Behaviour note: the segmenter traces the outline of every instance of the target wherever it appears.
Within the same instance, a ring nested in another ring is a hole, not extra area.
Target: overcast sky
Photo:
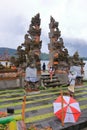
[[[48,36],[49,30],[50,15],[51,17],[52,15],[54,19],[58,22],[59,22],[59,29],[61,32],[61,37],[63,38],[65,47],[69,49],[69,53],[73,55],[74,51],[78,51],[79,52],[81,56],[87,56],[86,52],[87,44],[87,0],[0,0],[0,47],[4,47],[15,48],[15,49],[24,42],[24,36],[29,28],[29,26],[31,22],[31,18],[35,16],[38,13],[40,13],[41,23],[41,27],[42,31],[41,35],[42,45],[42,52],[48,52],[48,47],[47,45],[49,42],[50,41]]]

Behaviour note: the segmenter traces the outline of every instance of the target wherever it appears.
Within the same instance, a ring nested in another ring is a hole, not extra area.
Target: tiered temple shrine
[[[85,63],[84,64],[83,59],[79,57],[78,51],[76,51],[73,56],[69,58],[69,60],[70,68],[76,70],[77,72],[76,84],[82,84],[82,81],[84,73],[84,68],[83,70]]]

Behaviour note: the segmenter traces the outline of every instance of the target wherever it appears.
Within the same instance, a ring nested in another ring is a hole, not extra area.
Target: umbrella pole
[[[62,126],[64,126],[64,115],[63,102],[63,91],[61,89],[61,96],[62,102],[61,102],[62,114]]]

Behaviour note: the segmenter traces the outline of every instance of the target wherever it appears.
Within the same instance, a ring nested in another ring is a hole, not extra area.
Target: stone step
[[[50,75],[45,75],[45,73],[42,77],[41,75],[42,84],[46,87],[53,87],[60,86],[60,82],[57,76],[53,75],[52,80],[50,79]]]
[[[86,122],[87,108],[87,87],[81,87],[75,88],[75,97],[80,104],[81,110],[82,112],[81,117],[77,123],[71,124],[64,124],[64,127],[61,126],[61,122],[56,118],[53,112],[53,104],[54,100],[60,95],[61,88],[63,91],[63,92],[67,92],[67,87],[62,88],[56,87],[57,88],[52,88],[45,90],[39,91],[41,92],[37,94],[27,95],[26,100],[26,107],[25,112],[26,110],[25,117],[26,117],[25,120],[28,128],[31,124],[35,124],[38,127],[45,127],[50,125],[51,127],[52,125],[53,130],[57,130],[61,128],[61,130],[70,128],[72,125],[72,128],[75,128],[75,130],[79,130],[81,129],[77,129],[77,125],[82,128],[80,125],[81,123],[85,123]],[[4,97],[0,99],[4,100],[0,102],[0,110],[5,110],[6,112],[7,107],[14,107],[15,111],[15,114],[21,114],[22,105],[22,101],[24,94],[24,90],[19,91],[19,90],[15,89],[17,90],[10,91],[12,90],[3,91],[1,92],[0,90],[0,97]],[[16,93],[20,93],[19,97],[18,95],[14,97],[13,95],[16,95]],[[3,94],[4,92],[4,96]]]
[[[45,80],[46,79],[50,79],[50,75],[46,76],[46,75],[42,76],[41,75],[41,79]],[[53,75],[52,77],[53,79],[58,78],[57,76]]]
[[[42,83],[52,83],[61,82],[57,79],[55,79],[49,80],[51,79],[46,79],[42,81],[44,82]]]

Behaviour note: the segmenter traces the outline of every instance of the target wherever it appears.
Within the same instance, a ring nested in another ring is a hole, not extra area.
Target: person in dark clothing
[[[42,67],[43,69],[44,72],[46,70],[46,66],[44,62]]]

